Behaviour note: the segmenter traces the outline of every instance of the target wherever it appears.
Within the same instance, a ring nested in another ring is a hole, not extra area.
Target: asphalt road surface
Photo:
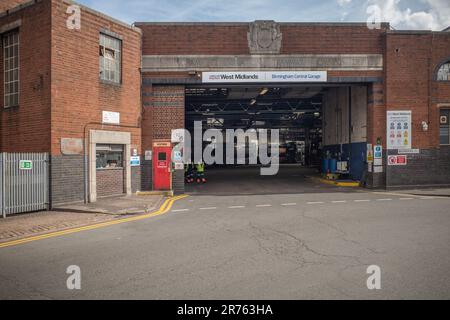
[[[358,189],[343,189],[327,186],[310,193],[235,195],[192,195],[176,202],[171,211],[161,216],[33,242],[0,249],[0,299],[283,299],[450,299],[450,198],[424,197],[372,192]],[[81,271],[81,290],[68,290],[66,268],[71,265],[78,265]],[[368,290],[366,283],[369,276],[366,272],[369,265],[378,265],[381,271],[381,290]]]

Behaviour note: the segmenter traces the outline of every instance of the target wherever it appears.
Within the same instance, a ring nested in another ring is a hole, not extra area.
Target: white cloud
[[[450,3],[446,0],[423,0],[429,9],[428,10],[414,11],[409,8],[402,10],[400,6],[404,3],[399,0],[369,0],[370,5],[376,4],[381,10],[382,20],[390,23],[394,28],[399,29],[437,30],[441,30],[450,25]]]
[[[347,4],[351,3],[353,1],[351,0],[337,0],[338,5],[342,7]]]

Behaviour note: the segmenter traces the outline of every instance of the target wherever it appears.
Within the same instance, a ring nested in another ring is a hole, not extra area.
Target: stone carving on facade
[[[274,21],[270,20],[263,20],[259,21],[256,21],[250,24],[249,31],[247,35],[249,48],[251,54],[279,54],[281,49],[282,39],[282,35],[279,24]]]

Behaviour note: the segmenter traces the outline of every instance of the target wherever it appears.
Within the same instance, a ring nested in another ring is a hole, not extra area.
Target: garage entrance
[[[253,163],[248,159],[253,144],[258,145],[259,141],[245,140],[245,144],[234,140],[235,156],[239,149],[245,148],[246,164],[228,164],[214,164],[205,166],[207,183],[186,183],[185,189],[188,193],[213,194],[261,194],[315,192],[319,188],[336,192],[335,187],[318,183],[313,177],[319,177],[321,172],[339,174],[346,179],[359,180],[364,176],[366,154],[367,87],[363,85],[347,84],[330,86],[322,84],[284,84],[228,85],[223,86],[213,85],[196,85],[185,87],[185,127],[194,137],[194,123],[201,123],[203,130],[212,129],[221,131],[225,137],[225,130],[232,129],[253,130],[258,133],[262,130],[278,130],[279,170],[277,174],[265,176],[260,174],[261,162]],[[325,159],[332,159],[333,167],[321,165]],[[213,143],[216,141],[204,141],[203,146]]]

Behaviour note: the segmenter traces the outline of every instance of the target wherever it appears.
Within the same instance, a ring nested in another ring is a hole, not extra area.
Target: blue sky
[[[305,22],[366,22],[370,14],[366,13],[369,6],[377,6],[382,20],[390,22],[395,29],[424,29],[441,30],[446,27],[450,26],[450,0],[311,0],[183,0],[168,0],[164,1],[156,0],[78,0],[78,2],[130,24],[137,21],[162,22],[178,22],[183,21],[196,22],[249,21],[265,19],[281,22],[290,22],[294,21]]]

